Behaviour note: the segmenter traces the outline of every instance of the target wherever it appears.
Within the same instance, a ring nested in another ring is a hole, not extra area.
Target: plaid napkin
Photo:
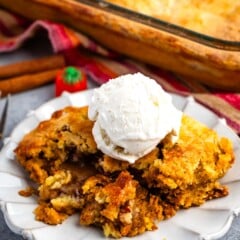
[[[197,101],[209,108],[221,117],[226,119],[227,123],[240,135],[240,93],[221,92],[215,89],[211,89],[195,81],[191,81],[178,76],[174,74],[153,66],[147,65],[122,56],[106,49],[87,37],[83,34],[75,31],[61,24],[43,20],[39,20],[32,22],[16,15],[0,9],[0,52],[9,52],[21,47],[24,41],[35,35],[41,28],[46,30],[54,52],[58,53],[60,52],[64,54],[67,60],[67,64],[72,64],[80,67],[85,70],[90,77],[99,84],[105,83],[110,79],[126,73],[140,72],[156,80],[167,91],[184,95],[193,95]]]

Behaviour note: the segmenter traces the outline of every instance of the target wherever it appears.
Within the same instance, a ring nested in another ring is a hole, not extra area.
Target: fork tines
[[[4,108],[3,108],[0,120],[0,140],[3,137],[5,125],[7,117],[7,113],[10,99],[10,95],[7,95],[5,102]]]

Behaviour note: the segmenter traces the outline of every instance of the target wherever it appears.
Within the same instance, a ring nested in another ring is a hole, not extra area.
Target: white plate
[[[36,206],[36,200],[33,198],[26,198],[18,195],[18,191],[30,184],[26,175],[22,169],[15,160],[13,151],[23,136],[34,128],[41,121],[49,118],[53,112],[68,105],[80,106],[87,105],[92,94],[92,90],[72,94],[65,93],[60,97],[51,100],[34,111],[29,113],[25,120],[18,124],[8,139],[5,139],[5,145],[0,154],[0,197],[1,207],[8,225],[12,231],[30,240],[79,240],[88,239],[95,240],[104,239],[102,232],[93,227],[83,227],[78,224],[78,216],[76,215],[71,217],[62,224],[57,226],[50,226],[34,220],[33,210]],[[240,141],[238,137],[226,124],[224,120],[220,119],[212,112],[196,102],[191,97],[187,98],[173,94],[173,101],[177,108],[190,115],[201,122],[214,129],[222,136],[227,136],[233,141],[236,157],[236,161],[233,167],[221,181],[229,186],[230,192],[229,196],[219,199],[209,201],[200,207],[191,208],[187,210],[182,210],[169,220],[163,221],[158,224],[158,230],[144,233],[143,235],[132,238],[130,240],[142,240],[146,239],[159,240],[165,239],[174,240],[216,239],[221,237],[229,230],[234,216],[239,214],[240,210],[240,176],[239,172],[240,166]]]

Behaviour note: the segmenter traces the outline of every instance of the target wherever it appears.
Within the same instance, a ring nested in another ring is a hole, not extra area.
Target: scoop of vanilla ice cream
[[[139,158],[150,152],[165,136],[173,130],[177,136],[172,140],[176,142],[181,123],[182,112],[176,109],[172,103],[172,99],[170,95],[163,90],[160,85],[153,80],[140,73],[134,74],[127,74],[111,80],[104,84],[99,88],[95,89],[89,107],[88,115],[90,120],[95,121],[93,129],[93,135],[99,149],[104,153],[116,159],[123,160],[133,163]]]

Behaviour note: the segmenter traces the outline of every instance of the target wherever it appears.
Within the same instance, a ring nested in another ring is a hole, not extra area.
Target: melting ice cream
[[[160,141],[168,134],[174,130],[175,136],[171,139],[176,142],[181,123],[182,112],[176,109],[173,105],[171,95],[165,92],[160,85],[153,80],[140,73],[135,74],[127,74],[111,80],[94,90],[88,113],[90,119],[95,121],[93,129],[93,135],[99,149],[104,153],[116,159],[128,161],[132,163],[141,157],[153,150]]]

